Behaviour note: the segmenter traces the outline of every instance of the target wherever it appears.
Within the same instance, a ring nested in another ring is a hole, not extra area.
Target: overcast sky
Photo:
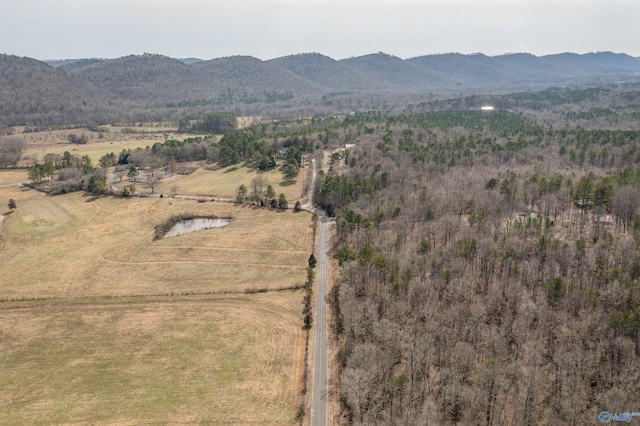
[[[599,51],[610,51],[640,56],[640,0],[426,0],[418,1],[396,0],[129,0],[0,0],[0,52],[39,59],[83,58],[87,57],[112,58],[147,52],[182,58],[193,57],[208,59],[234,55],[250,55],[264,60],[296,53],[317,52],[339,59],[382,51],[404,58],[447,52],[473,53],[480,52],[491,56],[515,52],[527,52],[539,55],[567,52],[583,53]]]

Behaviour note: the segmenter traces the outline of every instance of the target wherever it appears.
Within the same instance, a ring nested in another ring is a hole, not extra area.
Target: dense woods
[[[637,401],[640,346],[640,250],[638,131],[557,129],[509,112],[451,111],[390,116],[382,113],[355,114],[334,127],[340,135],[353,135],[357,147],[334,156],[332,170],[318,185],[316,201],[337,217],[336,255],[342,270],[332,298],[340,342],[340,398],[344,416],[355,424],[582,424],[596,419],[598,411],[626,411]]]

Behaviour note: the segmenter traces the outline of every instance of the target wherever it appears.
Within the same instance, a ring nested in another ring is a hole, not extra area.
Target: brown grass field
[[[157,186],[155,192],[173,193],[174,185],[177,189],[176,193],[185,194],[218,196],[228,198],[235,198],[238,187],[242,184],[246,185],[251,194],[251,182],[257,175],[259,171],[254,168],[230,166],[213,171],[202,168],[187,176],[176,175],[160,182]],[[263,173],[278,195],[283,192],[289,202],[301,199],[305,174],[305,168],[301,169],[297,178],[290,184],[284,180],[278,167]]]
[[[302,330],[302,290],[287,290],[245,295],[252,291],[279,290],[302,285],[312,242],[311,220],[308,213],[279,212],[231,204],[162,198],[92,198],[80,193],[51,197],[14,186],[0,188],[0,201],[5,207],[9,197],[15,199],[19,209],[1,220],[0,263],[0,343],[4,349],[0,361],[0,404],[5,424],[125,424],[156,423],[295,424],[304,356],[304,338]],[[154,227],[175,213],[231,215],[235,220],[227,226],[152,242]],[[13,177],[0,173],[0,181],[11,181]]]
[[[175,133],[177,129],[172,123],[146,123],[142,125],[128,126],[104,125],[99,127],[104,132],[91,131],[86,128],[75,128],[24,133],[24,127],[16,127],[14,136],[22,138],[28,146],[24,155],[41,161],[45,154],[50,153],[62,154],[66,151],[79,156],[88,155],[96,165],[101,157],[111,152],[118,154],[124,149],[144,148],[158,142],[165,142],[165,134],[171,139],[183,140],[187,138],[200,136],[202,135]],[[260,117],[247,116],[237,118],[238,127],[243,128],[260,121]],[[84,135],[89,139],[89,143],[82,145],[70,144],[67,138],[69,134]]]
[[[143,148],[147,146],[152,146],[155,142],[165,142],[165,133],[172,139],[182,140],[189,137],[194,137],[199,135],[173,133],[176,129],[165,125],[158,124],[157,126],[133,127],[128,128],[132,133],[125,133],[125,127],[113,126],[100,126],[108,131],[102,133],[103,137],[99,139],[99,132],[91,131],[85,128],[75,129],[68,129],[16,134],[15,136],[21,138],[25,141],[27,148],[24,155],[31,158],[36,158],[39,162],[48,153],[62,154],[66,151],[78,156],[89,155],[95,165],[102,156],[111,152],[118,154],[124,149]],[[78,136],[85,135],[90,141],[83,145],[72,144],[68,141],[67,136],[72,133]]]
[[[27,172],[23,169],[4,169],[0,171],[0,186],[2,186],[16,183],[23,182],[28,180]]]
[[[2,424],[239,424],[294,424],[303,365],[304,339],[299,312],[302,293],[297,291],[248,295],[183,298],[145,298],[120,301],[89,301],[81,303],[29,303],[14,309],[0,306],[0,343],[3,349],[0,359],[0,403],[2,407]]]

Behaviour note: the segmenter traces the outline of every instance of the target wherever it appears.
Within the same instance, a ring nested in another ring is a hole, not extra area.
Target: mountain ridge
[[[495,56],[453,53],[421,56],[406,59],[380,52],[351,58],[336,60],[320,53],[304,53],[263,60],[250,56],[232,56],[206,60],[194,58],[178,59],[156,54],[130,55],[113,59],[69,59],[46,62],[12,55],[0,54],[0,102],[5,123],[39,122],[38,116],[50,114],[60,117],[55,122],[89,114],[100,122],[113,115],[129,116],[126,111],[136,108],[142,117],[155,117],[143,110],[167,108],[171,105],[218,105],[220,109],[248,111],[246,105],[279,103],[292,108],[312,99],[318,100],[326,95],[345,93],[363,96],[397,94],[402,95],[458,93],[481,93],[526,90],[574,84],[596,84],[640,80],[640,59],[621,53],[605,52],[578,54],[568,52],[540,57],[525,52]],[[173,116],[162,111],[164,117]]]

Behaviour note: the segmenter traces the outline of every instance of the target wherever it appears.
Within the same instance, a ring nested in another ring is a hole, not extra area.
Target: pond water
[[[232,220],[228,219],[197,218],[179,222],[174,225],[164,236],[163,238],[167,238],[176,236],[207,229],[227,226]]]

